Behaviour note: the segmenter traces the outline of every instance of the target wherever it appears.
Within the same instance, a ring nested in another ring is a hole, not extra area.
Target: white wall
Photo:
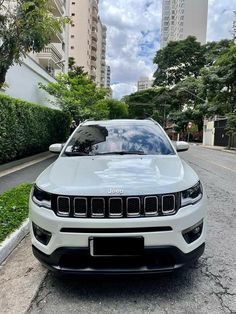
[[[203,145],[212,146],[214,146],[214,136],[215,130],[214,125],[214,121],[210,121],[204,120],[203,135]]]
[[[48,107],[55,108],[49,101],[49,99],[54,99],[44,91],[37,86],[39,82],[46,84],[50,82],[55,82],[55,79],[52,77],[41,67],[30,57],[27,57],[24,61],[22,65],[15,65],[10,68],[7,74],[6,78],[6,82],[8,87],[5,88],[5,94],[28,101],[44,105]]]

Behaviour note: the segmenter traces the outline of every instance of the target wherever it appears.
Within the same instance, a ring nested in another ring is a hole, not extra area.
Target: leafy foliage
[[[201,73],[205,90],[206,90],[207,96],[212,105],[214,113],[224,115],[228,113],[232,113],[236,108],[236,45],[232,43],[229,47],[225,48],[216,60],[214,64],[208,68],[204,68]]]
[[[18,228],[21,227],[20,226],[28,216],[28,204],[29,196],[32,184],[22,184],[0,195],[0,243],[9,235]]]
[[[236,135],[236,113],[232,113],[227,116],[228,119],[227,120],[225,131],[226,129],[226,134],[230,136],[232,136]]]
[[[48,92],[51,95],[56,99],[52,102],[57,105],[65,112],[69,113],[76,121],[80,121],[89,118],[93,116],[95,104],[100,100],[104,99],[107,94],[107,90],[103,88],[97,88],[96,84],[92,80],[88,78],[87,74],[83,72],[79,73],[81,69],[71,69],[68,74],[62,73],[57,76],[55,83],[50,83],[47,85],[39,84],[41,88]]]
[[[100,100],[94,105],[92,118],[97,119],[95,120],[102,119],[118,119],[127,118],[128,116],[128,105],[124,102],[118,100],[112,99],[104,99]]]
[[[0,163],[2,163],[37,153],[47,150],[50,144],[57,142],[63,142],[66,138],[68,134],[70,121],[70,117],[66,114],[58,110],[49,109],[49,108],[27,102],[0,94]]]
[[[26,0],[8,1],[6,0],[2,2],[0,17],[0,64],[0,88],[5,81],[5,77],[8,70],[14,63],[21,63],[23,56],[24,58],[28,52],[40,52],[52,39],[55,33],[60,32],[63,24],[70,21],[68,18],[60,18],[56,17],[51,14],[51,6],[49,0]]]
[[[196,41],[196,37],[189,36],[187,39],[179,41],[173,41],[169,42],[165,48],[158,50],[154,59],[154,64],[157,64],[157,69],[154,75],[155,78],[154,85],[163,86],[168,86],[176,84],[187,77],[191,76],[196,77],[199,75],[201,69],[205,63],[204,50],[200,43]]]

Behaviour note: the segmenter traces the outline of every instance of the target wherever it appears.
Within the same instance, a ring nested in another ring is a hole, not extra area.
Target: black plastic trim
[[[157,273],[170,272],[183,267],[193,262],[199,258],[203,254],[205,247],[205,243],[202,243],[200,246],[191,252],[186,254],[176,247],[171,246],[144,247],[144,257],[156,256],[157,258],[162,254],[167,254],[171,256],[174,262],[172,266],[166,265],[168,266],[162,265],[161,267],[147,264],[140,267],[136,267],[132,268],[128,267],[116,268],[109,267],[99,268],[93,267],[71,268],[64,268],[59,266],[60,260],[65,254],[69,254],[73,260],[73,255],[90,258],[90,252],[89,248],[85,248],[63,247],[56,250],[50,255],[45,254],[33,246],[33,253],[38,260],[49,269],[53,271],[64,273],[83,274],[134,274]]]
[[[130,233],[149,232],[157,232],[170,231],[174,230],[170,227],[168,226],[165,226],[161,227],[150,227],[130,228],[61,228],[60,232],[65,233],[111,233]]]

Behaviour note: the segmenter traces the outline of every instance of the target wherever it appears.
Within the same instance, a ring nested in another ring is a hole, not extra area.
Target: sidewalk
[[[0,267],[0,308],[1,313],[8,314],[25,314],[30,306],[32,301],[36,295],[40,286],[44,279],[48,271],[42,266],[40,264],[33,255],[31,245],[30,237],[26,236],[6,260]]]
[[[229,151],[226,147],[218,146],[212,146],[204,145],[200,143],[191,143],[189,144],[196,146],[194,145],[201,146],[203,148],[213,150],[225,152],[233,154],[236,154],[236,148],[231,148]]]

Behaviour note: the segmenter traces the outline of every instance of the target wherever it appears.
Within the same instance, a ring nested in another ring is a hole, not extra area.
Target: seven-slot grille
[[[172,215],[176,213],[180,207],[180,193],[173,193],[171,194],[144,196],[115,197],[90,197],[68,196],[61,196],[54,195],[52,198],[52,208],[58,216],[66,217],[87,218],[115,218],[150,217],[169,215]]]

